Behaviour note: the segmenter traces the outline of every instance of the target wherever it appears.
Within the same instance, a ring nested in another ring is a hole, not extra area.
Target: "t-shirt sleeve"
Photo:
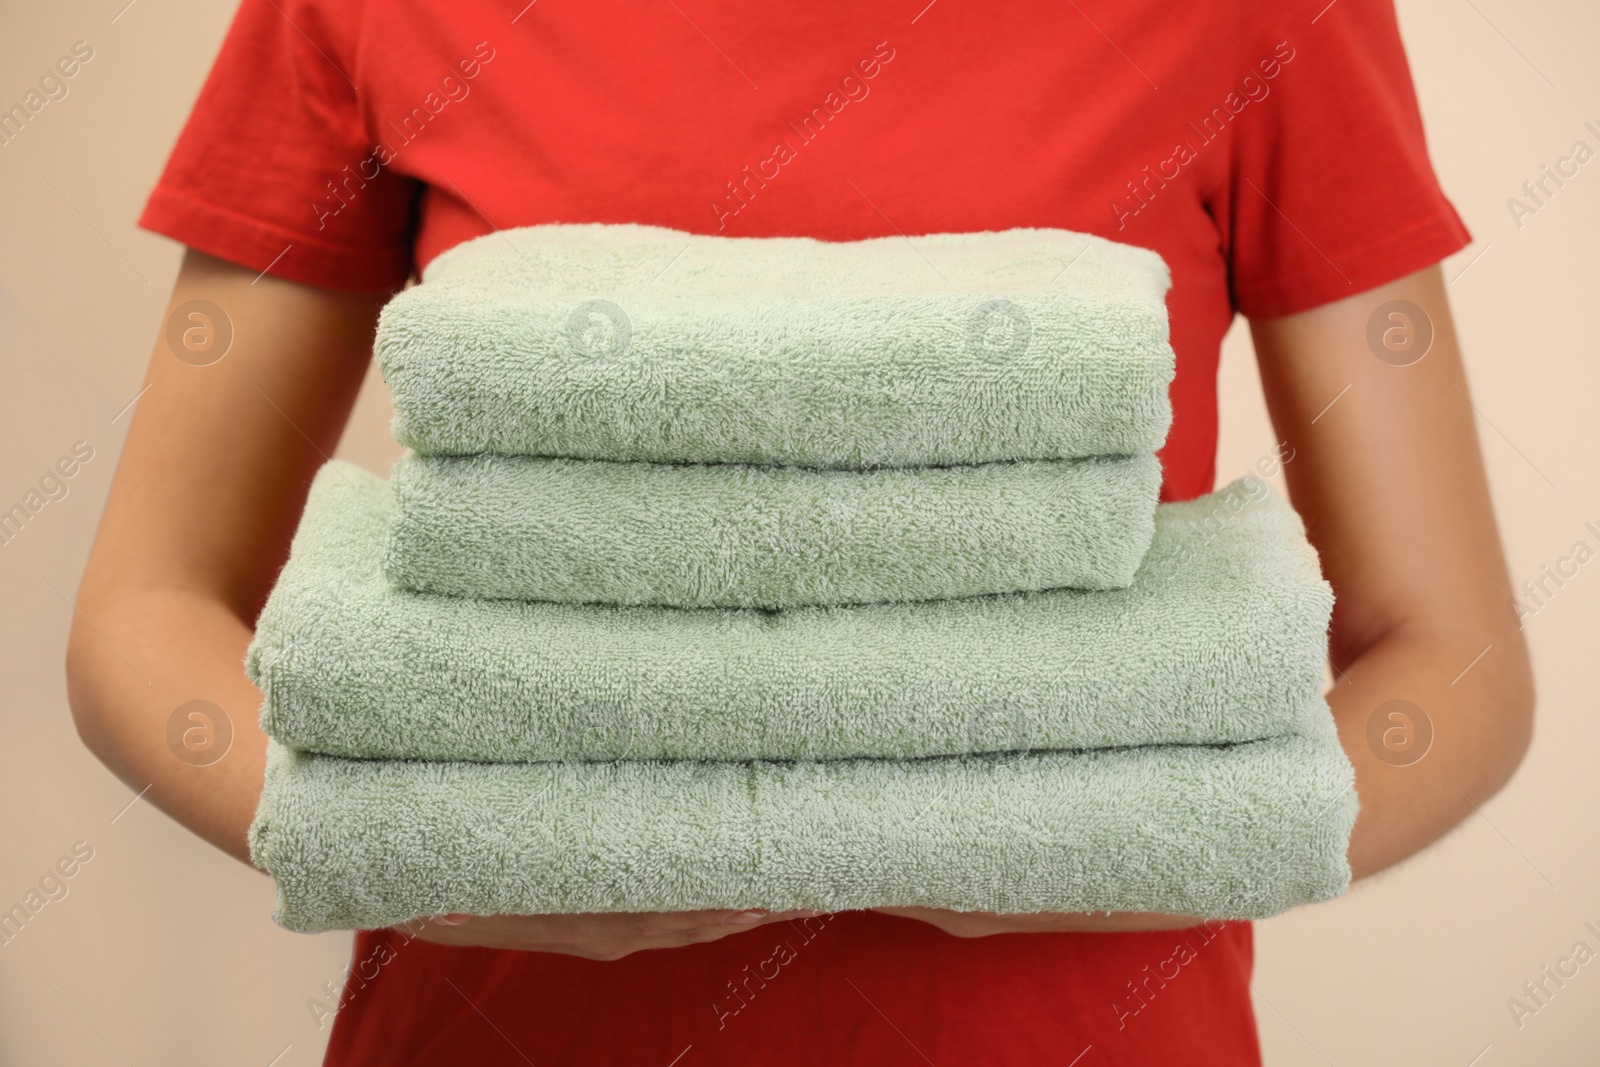
[[[411,236],[418,183],[379,165],[353,77],[363,4],[329,4],[306,0],[243,0],[201,93],[141,217],[140,225],[208,254],[287,279],[327,288],[377,290],[400,288],[412,272]]]
[[[1278,32],[1256,46],[1261,55],[1249,55],[1253,76],[1242,85],[1251,112],[1236,125],[1224,228],[1235,304],[1248,317],[1282,316],[1353,295],[1430,266],[1469,243],[1471,237],[1441,189],[1429,159],[1418,105],[1391,0],[1337,0],[1312,21],[1304,5],[1271,5],[1280,13],[1271,18]]]

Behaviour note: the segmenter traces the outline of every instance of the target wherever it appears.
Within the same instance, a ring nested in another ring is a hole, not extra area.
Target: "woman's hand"
[[[920,907],[874,909],[878,912],[926,922],[955,937],[974,938],[1009,933],[1070,932],[1103,933],[1192,928],[1206,922],[1203,918],[1155,913],[1120,912],[1091,914],[1075,913],[1001,914],[982,912],[963,912]]]
[[[670,948],[709,942],[759,926],[818,914],[810,911],[771,913],[760,909],[741,912],[723,910],[687,912],[518,916],[514,915],[475,916],[465,915],[438,916],[402,926],[404,933],[436,944],[564,954],[599,961],[616,960],[642,950]]]

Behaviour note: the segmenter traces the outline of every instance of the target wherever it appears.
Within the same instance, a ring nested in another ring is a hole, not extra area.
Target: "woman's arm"
[[[227,319],[209,324],[220,332],[231,323],[232,345],[215,364],[194,366],[169,349],[163,322],[79,593],[67,653],[68,694],[84,743],[126,784],[218,848],[248,862],[246,834],[262,779],[266,741],[257,724],[260,695],[241,670],[252,624],[282,564],[314,471],[333,450],[363,377],[382,295],[332,292],[290,283],[190,251],[176,282],[166,315],[192,300],[210,301]],[[217,704],[232,725],[231,749],[218,762],[198,767],[180,758],[167,743],[168,721],[179,706],[197,698]]]
[[[1434,843],[1506,783],[1531,740],[1533,689],[1527,652],[1511,604],[1511,592],[1478,444],[1473,411],[1440,270],[1434,267],[1366,293],[1295,315],[1251,322],[1267,402],[1277,435],[1294,450],[1285,470],[1291,498],[1304,518],[1336,597],[1330,652],[1337,679],[1329,697],[1345,749],[1354,765],[1361,808],[1348,853],[1355,878],[1367,877]],[[1030,930],[1105,930],[1166,927],[1196,922],[1167,916],[987,916],[900,908],[963,937]],[[1367,343],[1367,320],[1383,302],[1408,299],[1433,323],[1433,344],[1422,361],[1401,368],[1379,360]],[[1398,698],[1420,707],[1433,725],[1433,747],[1414,763],[1368,741],[1368,724],[1381,705]]]
[[[67,656],[68,694],[79,733],[89,748],[120,778],[187,828],[237,858],[249,862],[246,835],[262,784],[266,739],[257,722],[261,696],[242,671],[253,623],[285,558],[313,475],[336,445],[369,361],[375,319],[386,295],[337,293],[263,276],[190,251],[174,288],[167,315],[191,300],[209,300],[230,320],[234,339],[224,358],[208,366],[191,366],[158,341],[78,596]],[[706,941],[790,915],[715,911],[658,915],[545,916],[425,922],[412,934],[448,943],[497,945],[611,959],[636,951]],[[199,698],[219,706],[231,725],[232,743],[222,758],[198,767],[168,745],[168,723],[180,705]]]
[[[1435,267],[1362,295],[1297,315],[1251,323],[1274,428],[1296,451],[1285,471],[1292,500],[1303,517],[1336,594],[1330,654],[1337,680],[1329,698],[1354,767],[1361,808],[1349,854],[1355,878],[1366,877],[1403,860],[1443,836],[1509,780],[1531,740],[1534,698],[1530,663],[1517,618],[1475,428],[1475,417],[1441,272]],[[1368,319],[1390,300],[1410,300],[1431,321],[1434,337],[1426,357],[1408,367],[1380,361],[1367,343]],[[1420,707],[1433,725],[1433,747],[1412,764],[1368,743],[1368,725],[1379,707],[1401,699]]]

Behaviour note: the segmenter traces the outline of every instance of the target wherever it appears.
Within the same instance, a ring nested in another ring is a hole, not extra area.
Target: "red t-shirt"
[[[1278,316],[1349,296],[1435,263],[1468,239],[1433,175],[1389,0],[1193,3],[1030,0],[1001,6],[956,0],[875,5],[826,0],[758,9],[728,0],[557,3],[469,0],[245,0],[216,65],[141,222],[207,253],[294,280],[334,288],[395,288],[442,250],[492,229],[547,222],[642,222],[698,232],[844,239],[1031,226],[1085,231],[1158,250],[1170,265],[1175,417],[1164,455],[1166,500],[1195,497],[1213,486],[1218,345],[1234,314]],[[1251,932],[1247,923],[1181,934],[948,936],[925,923],[854,913],[809,930],[767,926],[707,945],[599,963],[558,956],[447,949],[380,932],[361,934],[328,1063],[623,1064],[1008,1063],[1258,1063],[1249,995]]]

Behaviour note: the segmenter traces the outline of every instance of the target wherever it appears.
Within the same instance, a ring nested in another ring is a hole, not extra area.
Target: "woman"
[[[1236,312],[1249,318],[1289,486],[1338,596],[1332,639],[1333,705],[1363,801],[1348,857],[1361,879],[1432,843],[1508,780],[1529,741],[1532,695],[1438,262],[1469,240],[1433,177],[1392,9],[1385,0],[1286,5],[973,4],[966,0],[863,5],[824,0],[760,13],[720,0],[508,6],[481,0],[246,0],[142,221],[189,246],[83,585],[68,660],[73,707],[83,739],[115,772],[190,829],[241,859],[262,773],[265,738],[253,725],[260,697],[240,669],[252,622],[283,560],[312,473],[336,444],[368,361],[376,313],[389,295],[444,248],[498,228],[544,222],[644,222],[704,233],[839,239],[1044,226],[1089,232],[1160,251],[1174,273],[1169,308],[1178,363],[1163,498],[1188,499],[1213,487],[1218,344]],[[1143,914],[988,916],[913,909],[793,921],[763,914],[487,917],[360,934],[327,1063],[1256,1063],[1249,925]],[[227,757],[204,768],[173,759],[164,735],[173,708],[199,697],[222,706],[236,731]],[[1399,757],[1381,741],[1395,699],[1410,701],[1437,726],[1427,758]]]

